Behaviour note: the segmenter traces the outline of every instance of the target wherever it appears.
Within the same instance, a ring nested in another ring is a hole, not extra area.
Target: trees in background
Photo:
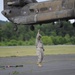
[[[52,23],[44,24],[40,26],[41,25],[35,25],[35,30],[33,31],[30,30],[30,26],[26,25],[25,26],[23,25],[19,25],[18,27],[18,31],[15,32],[13,29],[13,25],[9,22],[5,23],[7,24],[1,25],[0,23],[0,46],[7,45],[7,46],[11,46],[16,45],[14,46],[19,45],[34,45],[35,44],[35,40],[38,29],[41,29],[42,39],[44,44],[46,45],[50,45],[65,44],[75,44],[75,29],[70,22],[63,21],[65,22],[63,22],[63,26],[61,29],[60,27],[58,23],[58,21],[54,26]]]

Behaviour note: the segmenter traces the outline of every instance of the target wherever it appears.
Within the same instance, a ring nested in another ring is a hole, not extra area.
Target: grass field
[[[36,50],[35,46],[0,46],[0,57],[6,57],[11,56],[9,57],[22,56],[32,56],[36,55]],[[50,55],[55,54],[53,55],[62,54],[75,54],[75,45],[53,45],[51,46],[47,46],[43,47],[45,48],[45,50],[44,54],[46,55]]]

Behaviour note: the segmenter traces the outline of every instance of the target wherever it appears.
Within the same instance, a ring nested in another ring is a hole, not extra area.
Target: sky
[[[3,9],[3,0],[0,0],[0,20],[2,20],[7,21],[7,20],[1,13],[1,12]],[[39,2],[45,1],[47,0],[36,0]]]

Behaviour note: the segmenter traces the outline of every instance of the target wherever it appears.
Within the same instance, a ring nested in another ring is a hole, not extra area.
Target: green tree
[[[52,39],[50,38],[52,37],[44,36],[43,35],[42,40],[45,45],[52,45],[53,43]]]

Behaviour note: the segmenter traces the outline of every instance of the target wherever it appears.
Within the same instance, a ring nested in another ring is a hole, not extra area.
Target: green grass
[[[0,46],[0,57],[5,57],[9,56],[13,57],[18,56],[32,56],[36,55],[36,50],[35,46]],[[52,55],[63,54],[75,54],[75,45],[53,45],[51,46],[47,46],[43,47],[45,48],[45,50],[44,54],[46,55],[50,55],[54,54]]]

